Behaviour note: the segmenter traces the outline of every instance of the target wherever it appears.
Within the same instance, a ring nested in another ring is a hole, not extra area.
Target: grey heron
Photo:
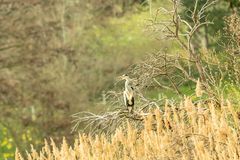
[[[131,80],[128,76],[128,75],[125,74],[119,77],[123,80],[125,80],[125,88],[123,92],[124,103],[130,113],[133,113],[134,105],[134,90],[133,85]]]

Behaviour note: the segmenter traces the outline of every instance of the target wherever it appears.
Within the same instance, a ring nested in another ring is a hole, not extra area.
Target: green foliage
[[[151,38],[146,38],[146,37],[142,30],[144,17],[147,17],[146,12],[141,14],[127,15],[121,18],[111,18],[106,25],[107,25],[107,29],[105,26],[98,25],[94,25],[92,29],[89,32],[89,36],[91,37],[92,41],[95,40],[90,47],[91,51],[89,52],[95,53],[101,56],[101,55],[104,56],[109,53],[113,56],[115,56],[111,54],[124,54],[128,53],[129,58],[133,58],[135,56],[140,56],[147,51],[152,48],[155,48],[156,44],[156,41],[149,39]]]
[[[0,125],[0,159],[13,159],[16,146],[15,145],[12,138],[8,132],[6,128]]]
[[[240,90],[238,85],[230,84],[226,84],[225,91],[225,98],[226,96],[228,100],[232,102],[233,107],[238,111],[240,111],[240,106],[239,108],[240,102]]]

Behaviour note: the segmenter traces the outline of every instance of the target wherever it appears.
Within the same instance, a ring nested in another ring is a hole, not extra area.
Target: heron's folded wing
[[[126,99],[129,105],[134,105],[134,99],[133,92],[125,92],[126,94]]]

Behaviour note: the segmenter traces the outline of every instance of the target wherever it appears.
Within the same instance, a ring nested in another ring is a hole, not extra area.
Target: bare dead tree
[[[137,66],[134,70],[141,68],[146,68],[146,62],[148,65],[148,70],[147,74],[152,71],[154,72],[154,76],[143,75],[140,77],[141,81],[144,81],[146,76],[148,76],[148,79],[153,79],[156,83],[156,77],[163,76],[169,77],[168,78],[170,85],[161,85],[161,87],[174,89],[178,94],[182,94],[177,87],[184,82],[189,81],[196,83],[199,77],[202,83],[203,83],[204,87],[210,90],[209,79],[210,81],[205,65],[202,64],[205,63],[204,58],[195,48],[193,41],[197,32],[200,28],[213,23],[213,22],[207,20],[206,10],[216,3],[218,1],[212,0],[208,0],[202,5],[199,4],[199,0],[196,0],[194,5],[193,10],[189,10],[190,14],[188,18],[184,18],[179,12],[179,8],[181,8],[181,1],[177,0],[171,0],[172,6],[173,6],[171,10],[168,10],[164,8],[159,8],[156,13],[155,18],[151,19],[148,28],[158,35],[162,35],[156,39],[172,40],[178,43],[180,48],[182,48],[184,52],[180,54],[181,53],[168,53],[161,51],[157,53],[158,57],[162,57],[155,63],[152,62],[154,58],[150,58]],[[163,15],[163,14],[170,18],[167,20],[159,20],[159,14]],[[156,63],[164,64],[162,67],[158,68],[158,71],[155,70]],[[198,73],[199,76],[193,75],[193,71]],[[178,71],[182,72],[176,76],[176,72],[180,72]],[[178,77],[178,79],[175,78]]]
[[[182,53],[168,53],[165,49],[152,54],[143,61],[129,68],[129,72],[132,77],[135,77],[136,84],[137,104],[136,103],[137,108],[132,116],[124,110],[115,108],[122,106],[121,97],[122,96],[121,91],[112,91],[106,96],[111,98],[111,105],[116,109],[99,115],[84,112],[73,115],[74,120],[72,121],[76,124],[73,128],[75,131],[81,123],[87,123],[86,128],[94,133],[98,130],[103,131],[114,131],[119,124],[124,124],[127,120],[131,119],[138,124],[142,121],[142,116],[145,115],[144,111],[148,111],[151,107],[163,108],[165,99],[154,100],[144,96],[143,92],[146,87],[153,85],[176,92],[178,95],[183,96],[179,88],[184,83],[189,82],[197,83],[199,77],[206,90],[210,89],[211,83],[217,83],[214,78],[214,76],[210,70],[203,63],[203,57],[194,49],[193,40],[196,33],[200,28],[206,25],[212,24],[212,22],[206,20],[206,10],[216,2],[215,0],[211,1],[207,0],[203,5],[199,6],[199,0],[195,1],[194,9],[190,11],[191,15],[189,20],[185,19],[180,15],[179,10],[181,4],[179,0],[171,0],[173,7],[171,11],[164,8],[159,8],[156,13],[155,17],[151,19],[148,28],[156,33],[160,33],[161,37],[156,37],[165,40],[169,39],[177,42],[184,52]],[[170,19],[162,21],[157,20],[160,13],[166,14]],[[192,73],[197,72],[197,76]]]
[[[172,11],[168,11],[165,9],[159,9],[158,13],[162,10],[171,16],[172,16],[172,20],[171,21],[161,22],[152,21],[152,25],[156,25],[157,24],[161,28],[161,32],[166,35],[165,36],[164,38],[168,38],[175,39],[181,46],[186,52],[187,55],[189,59],[187,60],[190,62],[195,63],[197,70],[202,81],[206,81],[206,77],[204,74],[203,68],[200,55],[194,50],[193,42],[192,41],[197,30],[199,30],[202,26],[210,24],[214,24],[213,23],[209,21],[205,21],[206,14],[205,13],[206,9],[207,9],[211,6],[217,2],[213,1],[207,0],[205,4],[198,9],[196,8],[199,8],[199,0],[195,0],[194,10],[190,11],[191,15],[191,22],[181,17],[181,16],[178,11],[179,6],[181,1],[177,0],[172,0],[173,5],[173,9]],[[183,67],[179,67],[182,71],[185,74],[190,72],[185,71],[184,72]],[[192,75],[188,75],[189,78]],[[158,16],[158,14],[155,15]],[[183,29],[186,28],[188,29]]]

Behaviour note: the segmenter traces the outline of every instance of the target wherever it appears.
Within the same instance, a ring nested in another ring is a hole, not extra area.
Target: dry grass
[[[32,148],[31,152],[27,154],[27,160],[55,160],[96,159],[172,159],[239,159],[240,157],[239,130],[239,120],[236,113],[232,108],[231,103],[222,103],[221,109],[216,109],[213,104],[209,103],[208,105],[200,104],[195,105],[187,98],[177,107],[170,106],[166,104],[164,114],[157,109],[151,111],[143,117],[144,128],[140,130],[128,123],[127,128],[123,128],[119,126],[115,133],[108,137],[103,134],[94,136],[96,137],[80,134],[73,146],[69,146],[64,138],[61,147],[57,147],[53,141],[49,144],[46,140],[45,145],[40,152],[38,152]],[[23,159],[17,150],[15,160]]]

